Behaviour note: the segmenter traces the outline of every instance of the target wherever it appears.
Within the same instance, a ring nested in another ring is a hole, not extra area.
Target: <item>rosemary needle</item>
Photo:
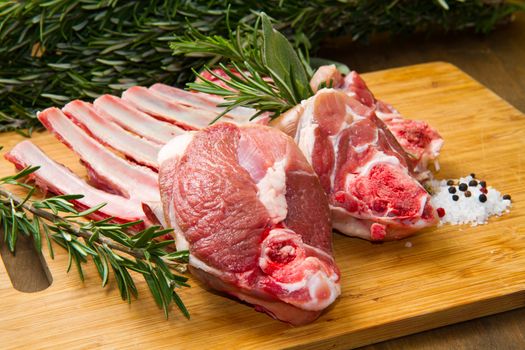
[[[185,271],[188,257],[188,251],[169,252],[165,249],[174,243],[172,240],[158,241],[154,239],[164,236],[171,231],[156,226],[131,234],[130,228],[140,222],[120,224],[112,222],[110,218],[97,221],[85,219],[104,204],[79,212],[75,209],[71,201],[83,197],[75,194],[57,196],[41,199],[34,199],[35,187],[19,181],[39,169],[37,167],[28,167],[14,175],[0,178],[0,222],[5,234],[5,243],[11,252],[15,252],[17,239],[21,235],[32,237],[38,250],[42,248],[41,239],[45,239],[49,249],[50,257],[54,257],[52,241],[66,250],[69,256],[69,269],[75,264],[81,280],[84,280],[83,266],[90,258],[96,266],[104,288],[107,284],[112,271],[122,298],[129,302],[139,294],[131,271],[137,272],[144,278],[158,306],[162,308],[167,319],[170,306],[175,303],[184,316],[189,318],[189,313],[175,290],[187,286],[187,278],[179,274]],[[6,185],[20,187],[28,191],[24,198],[17,197]]]
[[[433,29],[456,30],[472,27],[479,32],[487,32],[514,12],[524,8],[523,1],[399,1],[383,0],[379,1],[297,0],[267,0],[218,1],[202,0],[132,0],[128,1],[72,0],[0,1],[0,131],[34,128],[41,126],[34,112],[53,105],[61,106],[67,101],[79,98],[93,98],[104,93],[119,94],[131,85],[150,85],[157,82],[182,85],[193,78],[191,68],[199,70],[204,64],[221,58],[213,55],[202,54],[185,57],[173,56],[166,43],[175,35],[184,35],[188,24],[206,35],[228,35],[229,31],[225,20],[227,9],[230,21],[244,32],[251,32],[257,18],[256,14],[263,11],[275,20],[276,27],[297,47],[303,47],[315,54],[323,38],[344,36],[357,40],[365,40],[370,34],[383,32],[402,33]],[[280,106],[279,101],[270,101]]]
[[[309,82],[311,75],[311,69],[307,57],[298,50],[279,32],[273,29],[269,17],[263,12],[259,16],[251,33],[243,33],[240,27],[230,34],[228,38],[215,35],[208,36],[191,27],[185,36],[177,38],[170,45],[175,54],[183,54],[187,55],[204,54],[222,56],[224,63],[219,63],[218,67],[226,74],[226,78],[216,73],[210,67],[205,66],[204,70],[211,76],[223,83],[222,85],[205,78],[201,73],[193,72],[199,77],[198,81],[187,85],[189,89],[224,97],[225,102],[219,105],[226,108],[222,115],[226,114],[231,109],[242,106],[254,108],[258,114],[265,112],[271,112],[271,117],[276,117],[301,101],[313,95]]]

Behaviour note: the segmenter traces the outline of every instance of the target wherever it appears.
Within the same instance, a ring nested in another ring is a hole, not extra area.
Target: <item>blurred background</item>
[[[221,58],[173,56],[168,44],[176,35],[183,35],[189,25],[207,34],[227,34],[229,30],[225,20],[227,12],[233,28],[238,24],[246,30],[253,26],[256,11],[265,11],[275,20],[275,24],[293,43],[313,56],[338,61],[361,73],[433,61],[445,61],[456,65],[525,113],[525,17],[523,1],[333,1],[327,0],[305,1],[264,1],[236,0],[227,5],[222,1],[84,1],[57,0],[53,1],[0,1],[0,131],[15,130],[26,132],[39,127],[33,112],[49,105],[61,105],[75,98],[94,98],[103,93],[117,93],[133,85],[149,85],[155,82],[181,85],[194,78],[190,68],[199,69],[203,64]],[[363,349],[482,349],[523,348],[525,341],[525,309],[510,312],[450,326],[369,346]]]

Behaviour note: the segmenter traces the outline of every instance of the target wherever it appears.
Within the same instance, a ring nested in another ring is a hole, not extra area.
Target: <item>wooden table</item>
[[[350,68],[362,73],[372,71],[432,61],[446,61],[456,65],[525,113],[525,13],[516,15],[515,21],[486,36],[469,33],[427,36],[423,35],[407,38],[399,37],[388,40],[380,39],[368,45],[359,44],[335,45],[322,51],[322,55],[347,64]],[[525,308],[441,328],[361,348],[362,350],[401,349],[508,349],[525,348]]]
[[[331,49],[323,51],[323,55],[344,62],[357,71],[364,72],[437,60],[447,61],[456,65],[493,90],[519,109],[525,112],[525,33],[525,14],[517,16],[516,21],[487,36],[474,35],[470,34],[437,36],[426,39],[422,36],[408,39],[398,38],[388,42],[379,42],[369,46],[357,45],[349,45],[343,49]],[[480,349],[525,348],[525,308],[514,311],[450,326],[365,347],[364,349],[410,349],[414,348],[449,349]],[[35,270],[33,266],[40,266],[38,259],[31,248],[31,242],[21,241],[18,246],[17,257],[13,259],[5,250],[4,245],[0,245],[0,252],[16,288],[23,290],[38,290],[50,284],[44,270]]]

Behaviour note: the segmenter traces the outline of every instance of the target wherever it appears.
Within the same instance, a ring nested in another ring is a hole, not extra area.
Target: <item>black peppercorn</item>
[[[466,197],[471,197],[471,192],[467,190],[467,192],[466,190],[464,194],[465,196]]]
[[[482,203],[487,201],[487,196],[484,194],[480,194],[479,197],[479,201],[482,202]]]
[[[452,194],[456,193],[456,188],[454,187],[449,187],[448,190],[448,192]]]
[[[503,197],[504,200],[511,200],[511,196],[509,194],[505,194]]]
[[[454,180],[448,180],[446,184],[449,186],[455,185],[454,184]]]
[[[472,187],[476,187],[478,184],[479,183],[475,180],[471,180],[469,183],[469,186]]]
[[[453,195],[452,198],[454,201],[458,201],[459,200],[459,196],[457,195]]]
[[[466,191],[468,187],[466,183],[460,183],[458,187],[459,190],[462,191]]]
[[[471,173],[470,175],[474,180],[475,176],[475,173]]]

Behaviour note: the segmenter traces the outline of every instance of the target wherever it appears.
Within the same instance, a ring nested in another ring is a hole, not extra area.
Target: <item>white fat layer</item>
[[[308,289],[310,297],[308,302],[295,303],[288,301],[293,305],[295,305],[305,310],[314,311],[322,310],[332,303],[340,294],[340,285],[338,282],[338,278],[337,274],[333,273],[329,276],[327,275],[325,271],[317,271],[306,276],[300,281],[293,283],[284,283],[276,282],[280,287],[291,293],[303,289]],[[319,289],[329,288],[330,294],[327,298],[320,299],[316,296]],[[309,257],[304,260],[306,262],[313,259],[317,260],[317,258]]]
[[[176,156],[181,157],[185,153],[186,149],[192,140],[194,136],[194,132],[188,132],[184,134],[175,137],[164,146],[160,151],[158,155],[158,162],[160,166],[163,162]]]
[[[219,270],[208,265],[207,264],[190,253],[189,258],[189,264],[194,267],[206,272],[217,277],[222,278],[225,276],[225,272]],[[178,247],[177,245],[177,250],[179,250]]]
[[[286,158],[282,159],[282,160],[275,162],[273,166],[268,169],[264,177],[257,183],[258,193],[258,198],[265,207],[266,208],[273,223],[277,223],[283,221],[287,215],[286,188],[286,177],[285,168],[287,160]]]
[[[296,132],[295,139],[296,143],[299,145],[301,141],[301,132],[304,128],[313,124],[313,105],[314,105],[313,101],[317,96],[313,96],[308,99],[300,102],[303,107],[303,111],[302,115],[299,119],[299,121]],[[304,149],[303,152],[304,154]]]
[[[312,163],[312,155],[315,142],[315,131],[319,126],[316,124],[311,124],[300,128],[298,131],[298,145],[301,150],[305,156],[310,165]]]
[[[360,169],[360,175],[364,176],[368,174],[373,167],[379,164],[390,164],[395,167],[398,167],[400,164],[399,160],[397,157],[388,155],[382,152],[377,152],[372,159],[368,162],[362,167]],[[405,172],[408,170],[404,167],[402,167]]]
[[[170,227],[168,223],[166,221],[164,215],[161,201],[149,201],[142,203],[143,208],[144,206],[148,208],[159,222],[161,226],[165,228]]]
[[[432,140],[430,144],[430,152],[433,158],[437,158],[439,156],[441,148],[443,147],[444,141],[443,139],[434,139],[436,140]]]
[[[183,250],[189,250],[190,246],[188,241],[186,239],[183,232],[177,223],[176,217],[175,213],[173,200],[169,200],[169,205],[168,212],[170,223],[171,228],[173,228],[175,235],[175,241],[176,247],[178,251]]]
[[[418,215],[418,217],[422,217],[427,201],[431,198],[430,197],[426,195],[424,195],[420,197],[420,205]]]
[[[341,134],[341,132],[329,137],[330,142],[331,141],[334,151],[335,159],[337,159],[337,157],[339,150],[339,145]],[[334,188],[336,171],[337,169],[336,164],[333,165],[330,177],[330,184],[332,189]],[[346,128],[348,125],[345,121],[344,123],[342,123]]]
[[[367,220],[354,217],[350,215],[347,211],[342,208],[330,205],[330,209],[332,213],[332,220],[333,228],[346,235],[353,237],[357,237],[368,240],[370,239],[370,230],[369,226],[364,223],[368,221]]]
[[[436,172],[439,172],[440,170],[440,165],[438,159],[435,159],[434,162],[434,168]]]
[[[185,152],[188,146],[193,139],[194,135],[194,132],[188,132],[179,136],[175,137],[160,150],[158,157],[158,161],[159,165],[170,159],[175,158],[179,159]],[[176,246],[178,250],[189,250],[189,244],[185,238],[183,231],[180,228],[177,223],[174,205],[172,198],[169,199],[168,218],[170,226],[174,229]]]

